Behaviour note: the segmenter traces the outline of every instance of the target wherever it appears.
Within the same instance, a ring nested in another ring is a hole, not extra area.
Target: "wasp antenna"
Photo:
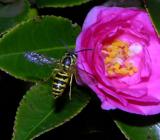
[[[59,40],[65,47],[68,52],[71,52],[72,51],[64,41],[65,40],[60,39]]]
[[[83,52],[83,51],[94,50],[91,48],[87,48],[89,49],[82,49],[74,52],[76,53]]]

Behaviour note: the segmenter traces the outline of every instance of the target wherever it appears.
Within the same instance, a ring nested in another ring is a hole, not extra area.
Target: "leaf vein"
[[[53,48],[42,49],[34,50],[30,50],[33,52],[45,52],[49,51],[63,49],[58,47],[56,49],[55,47]],[[1,53],[0,58],[9,56],[20,55],[26,53],[24,52],[16,52],[14,53],[2,54]],[[27,52],[27,51],[26,50],[26,52]]]
[[[34,127],[32,128],[28,134],[24,139],[25,140],[25,139],[28,140],[27,138],[28,138],[33,131],[38,127],[50,116],[53,111],[50,111],[38,124]]]

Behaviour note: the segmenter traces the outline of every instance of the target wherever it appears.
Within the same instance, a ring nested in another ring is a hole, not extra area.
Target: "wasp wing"
[[[24,57],[30,62],[40,65],[53,65],[59,63],[59,60],[51,57],[46,57],[45,55],[34,52],[25,52]]]

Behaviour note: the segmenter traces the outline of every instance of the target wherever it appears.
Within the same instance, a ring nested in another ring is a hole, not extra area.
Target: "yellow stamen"
[[[128,75],[128,70],[124,68],[122,68],[117,71],[116,72],[117,74],[124,75],[122,76]]]
[[[116,46],[121,47],[123,48],[124,46],[128,46],[128,43],[118,40],[114,42],[113,41],[112,46],[115,46],[118,47]]]
[[[104,47],[102,51],[103,54],[108,55],[105,58],[104,62],[106,66],[106,70],[109,76],[116,76],[114,75],[127,76],[127,75],[131,76],[139,70],[130,62],[127,62],[127,60],[129,56],[129,44],[125,42],[118,40],[116,41],[115,41],[109,46],[104,46]],[[122,61],[124,63],[119,63]],[[117,61],[120,60],[120,62]]]
[[[106,57],[105,60],[105,64],[107,64],[111,62],[112,60],[112,58],[108,57]]]

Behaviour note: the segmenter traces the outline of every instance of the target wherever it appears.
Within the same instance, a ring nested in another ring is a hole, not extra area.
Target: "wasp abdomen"
[[[53,82],[52,89],[52,91],[53,95],[57,96],[61,96],[65,89],[69,81],[70,77],[70,76],[67,72],[63,71],[59,72],[55,75]]]

